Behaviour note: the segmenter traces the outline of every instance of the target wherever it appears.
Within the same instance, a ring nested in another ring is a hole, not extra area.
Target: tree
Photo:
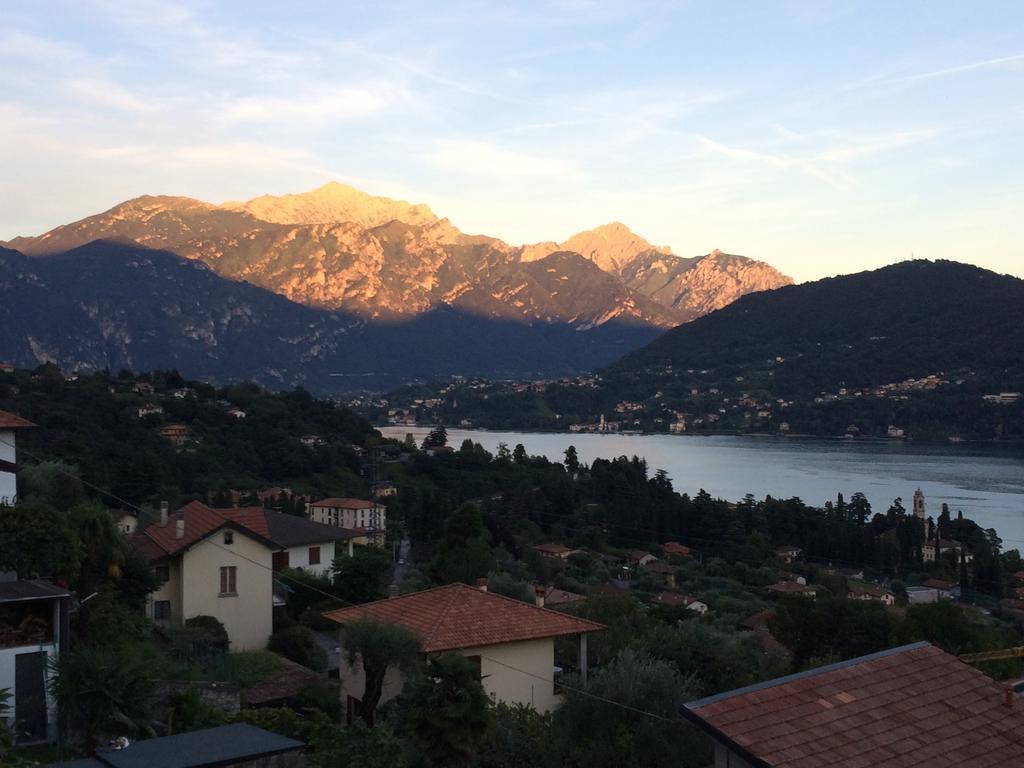
[[[382,548],[370,546],[355,547],[353,557],[341,556],[336,557],[333,564],[334,584],[334,592],[343,600],[350,603],[365,603],[384,597],[392,566],[390,554]]]
[[[199,645],[201,649],[201,656],[210,653],[222,653],[227,652],[230,642],[228,634],[223,624],[216,617],[208,615],[198,615],[187,619],[184,623],[185,629],[190,632],[190,639],[193,646]]]
[[[494,716],[490,708],[490,701],[478,677],[476,668],[464,655],[450,653],[428,659],[426,671],[410,683],[404,694],[403,712],[419,752],[429,758],[432,766],[440,768],[454,768],[470,765],[472,758],[486,739],[494,723]]]
[[[440,447],[447,445],[447,431],[444,425],[437,425],[424,439],[422,445],[423,450]]]
[[[296,663],[319,672],[326,671],[328,661],[326,653],[316,640],[309,628],[301,625],[295,625],[272,634],[267,645],[268,649]]]
[[[67,515],[44,503],[36,501],[18,502],[13,509],[5,508],[0,515],[0,571],[14,571],[23,579],[44,576],[70,582],[74,579],[78,571],[80,556],[78,542],[67,520]]]
[[[361,664],[366,681],[361,701],[361,716],[368,726],[373,727],[376,719],[376,710],[381,698],[385,677],[389,669],[398,668],[407,673],[413,670],[418,659],[421,644],[418,636],[410,630],[400,625],[364,619],[346,624],[342,631],[342,643],[348,664],[353,667],[357,662]]]
[[[567,470],[573,478],[579,471],[581,466],[578,457],[577,451],[574,445],[570,445],[565,451],[564,455],[565,455],[564,463]]]
[[[61,654],[55,664],[51,685],[61,716],[81,737],[90,753],[98,746],[102,738],[112,735],[126,735],[133,738],[153,736],[156,690],[150,676],[153,665],[151,659],[139,646],[109,644],[95,647],[86,646]]]
[[[528,457],[525,447],[521,443],[517,443],[513,450],[512,457],[513,462],[518,465],[523,465],[527,463]]]
[[[567,688],[565,702],[554,714],[556,764],[597,768],[619,768],[626,766],[680,765],[680,755],[692,758],[686,765],[708,765],[711,761],[710,751],[703,738],[679,716],[683,703],[692,699],[696,693],[690,680],[682,677],[674,665],[666,661],[653,658],[648,652],[626,648],[609,666],[595,672],[586,687]]]
[[[494,568],[494,559],[489,545],[484,539],[485,531],[480,510],[477,505],[468,503],[462,505],[448,515],[445,521],[444,534],[439,546],[437,555],[431,566],[431,574],[436,581],[443,584],[457,582],[472,583],[477,579],[485,576]]]

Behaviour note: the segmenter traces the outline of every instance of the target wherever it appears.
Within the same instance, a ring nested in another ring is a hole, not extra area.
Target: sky
[[[376,194],[425,203],[465,232],[489,234],[514,244],[558,240],[609,221],[620,221],[652,242],[686,257],[721,250],[761,259],[801,281],[874,268],[909,258],[953,259],[1024,277],[1024,2],[685,1],[552,0],[548,2],[169,2],[8,0],[0,7],[0,239],[37,234],[143,194],[177,194],[218,202],[312,189],[334,179]]]

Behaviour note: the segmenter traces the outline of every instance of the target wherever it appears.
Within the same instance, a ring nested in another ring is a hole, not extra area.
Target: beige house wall
[[[563,699],[554,693],[554,642],[552,638],[545,639],[461,649],[456,652],[466,656],[480,656],[482,682],[484,689],[494,701],[512,704],[524,704],[544,713],[556,708]],[[343,703],[348,695],[361,700],[365,685],[365,677],[360,661],[350,668],[342,650],[340,667],[341,695]],[[402,676],[396,669],[390,669],[386,678],[380,703],[383,704],[400,694],[404,683]]]
[[[180,626],[183,622],[182,615],[182,593],[181,558],[177,557],[156,563],[156,567],[167,566],[169,574],[169,580],[165,582],[156,590],[149,595],[146,610],[146,616],[155,622],[154,603],[158,601],[170,601],[170,618],[156,623],[164,625]]]
[[[210,615],[219,619],[226,629],[231,642],[230,651],[264,649],[272,631],[273,584],[272,579],[272,554],[269,548],[238,531],[233,531],[233,544],[224,544],[224,531],[220,530],[193,546],[182,555],[182,621],[197,615]],[[234,566],[236,570],[236,593],[232,595],[220,595],[220,570],[221,566]]]

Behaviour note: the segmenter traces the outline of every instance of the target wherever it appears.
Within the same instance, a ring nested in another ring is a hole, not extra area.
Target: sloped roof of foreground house
[[[0,429],[8,429],[31,428],[36,427],[37,425],[15,414],[0,410]]]
[[[979,671],[923,641],[690,702],[682,713],[756,768],[815,768],[838,765],[848,768],[977,768],[1024,765],[1024,708],[1007,706],[1005,688]]]
[[[178,554],[221,528],[239,530],[274,548],[279,548],[354,538],[361,534],[357,531],[316,523],[307,519],[256,507],[221,509],[212,508],[198,501],[192,501],[181,510],[184,522],[183,537],[177,538],[175,517],[171,516],[165,526],[155,523],[147,527],[143,533],[132,537],[133,544],[152,562],[165,556]]]
[[[326,612],[323,616],[341,625],[358,620],[369,619],[405,626],[420,637],[423,652],[429,653],[539,639],[605,630],[604,625],[461,584],[451,584],[444,586],[352,607]]]

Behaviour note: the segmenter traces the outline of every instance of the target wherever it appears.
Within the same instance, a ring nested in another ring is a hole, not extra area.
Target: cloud
[[[977,70],[997,68],[1014,70],[1024,68],[1024,53],[1017,53],[1011,55],[983,60],[944,68],[908,76],[894,78],[888,82],[897,83],[908,83],[944,77]]]
[[[125,112],[138,113],[145,113],[153,111],[159,107],[153,100],[142,99],[110,80],[97,78],[80,78],[64,81],[63,89],[74,98],[87,104],[91,107],[108,107]]]
[[[429,162],[440,170],[450,173],[505,179],[512,178],[552,178],[579,175],[579,170],[566,160],[549,158],[503,148],[495,144],[478,140],[463,139],[459,140],[445,140],[437,142],[435,149],[428,156]]]
[[[696,138],[701,145],[712,152],[737,160],[750,161],[778,169],[789,170],[796,170],[821,181],[836,189],[844,189],[847,185],[847,181],[825,170],[809,160],[785,155],[761,152],[739,147],[735,147],[721,144],[705,136],[701,135]]]
[[[379,83],[362,86],[340,86],[324,85],[311,92],[283,97],[250,96],[234,99],[225,104],[220,117],[229,122],[308,121],[353,120],[375,115],[390,107],[403,98],[403,91],[391,85]]]

